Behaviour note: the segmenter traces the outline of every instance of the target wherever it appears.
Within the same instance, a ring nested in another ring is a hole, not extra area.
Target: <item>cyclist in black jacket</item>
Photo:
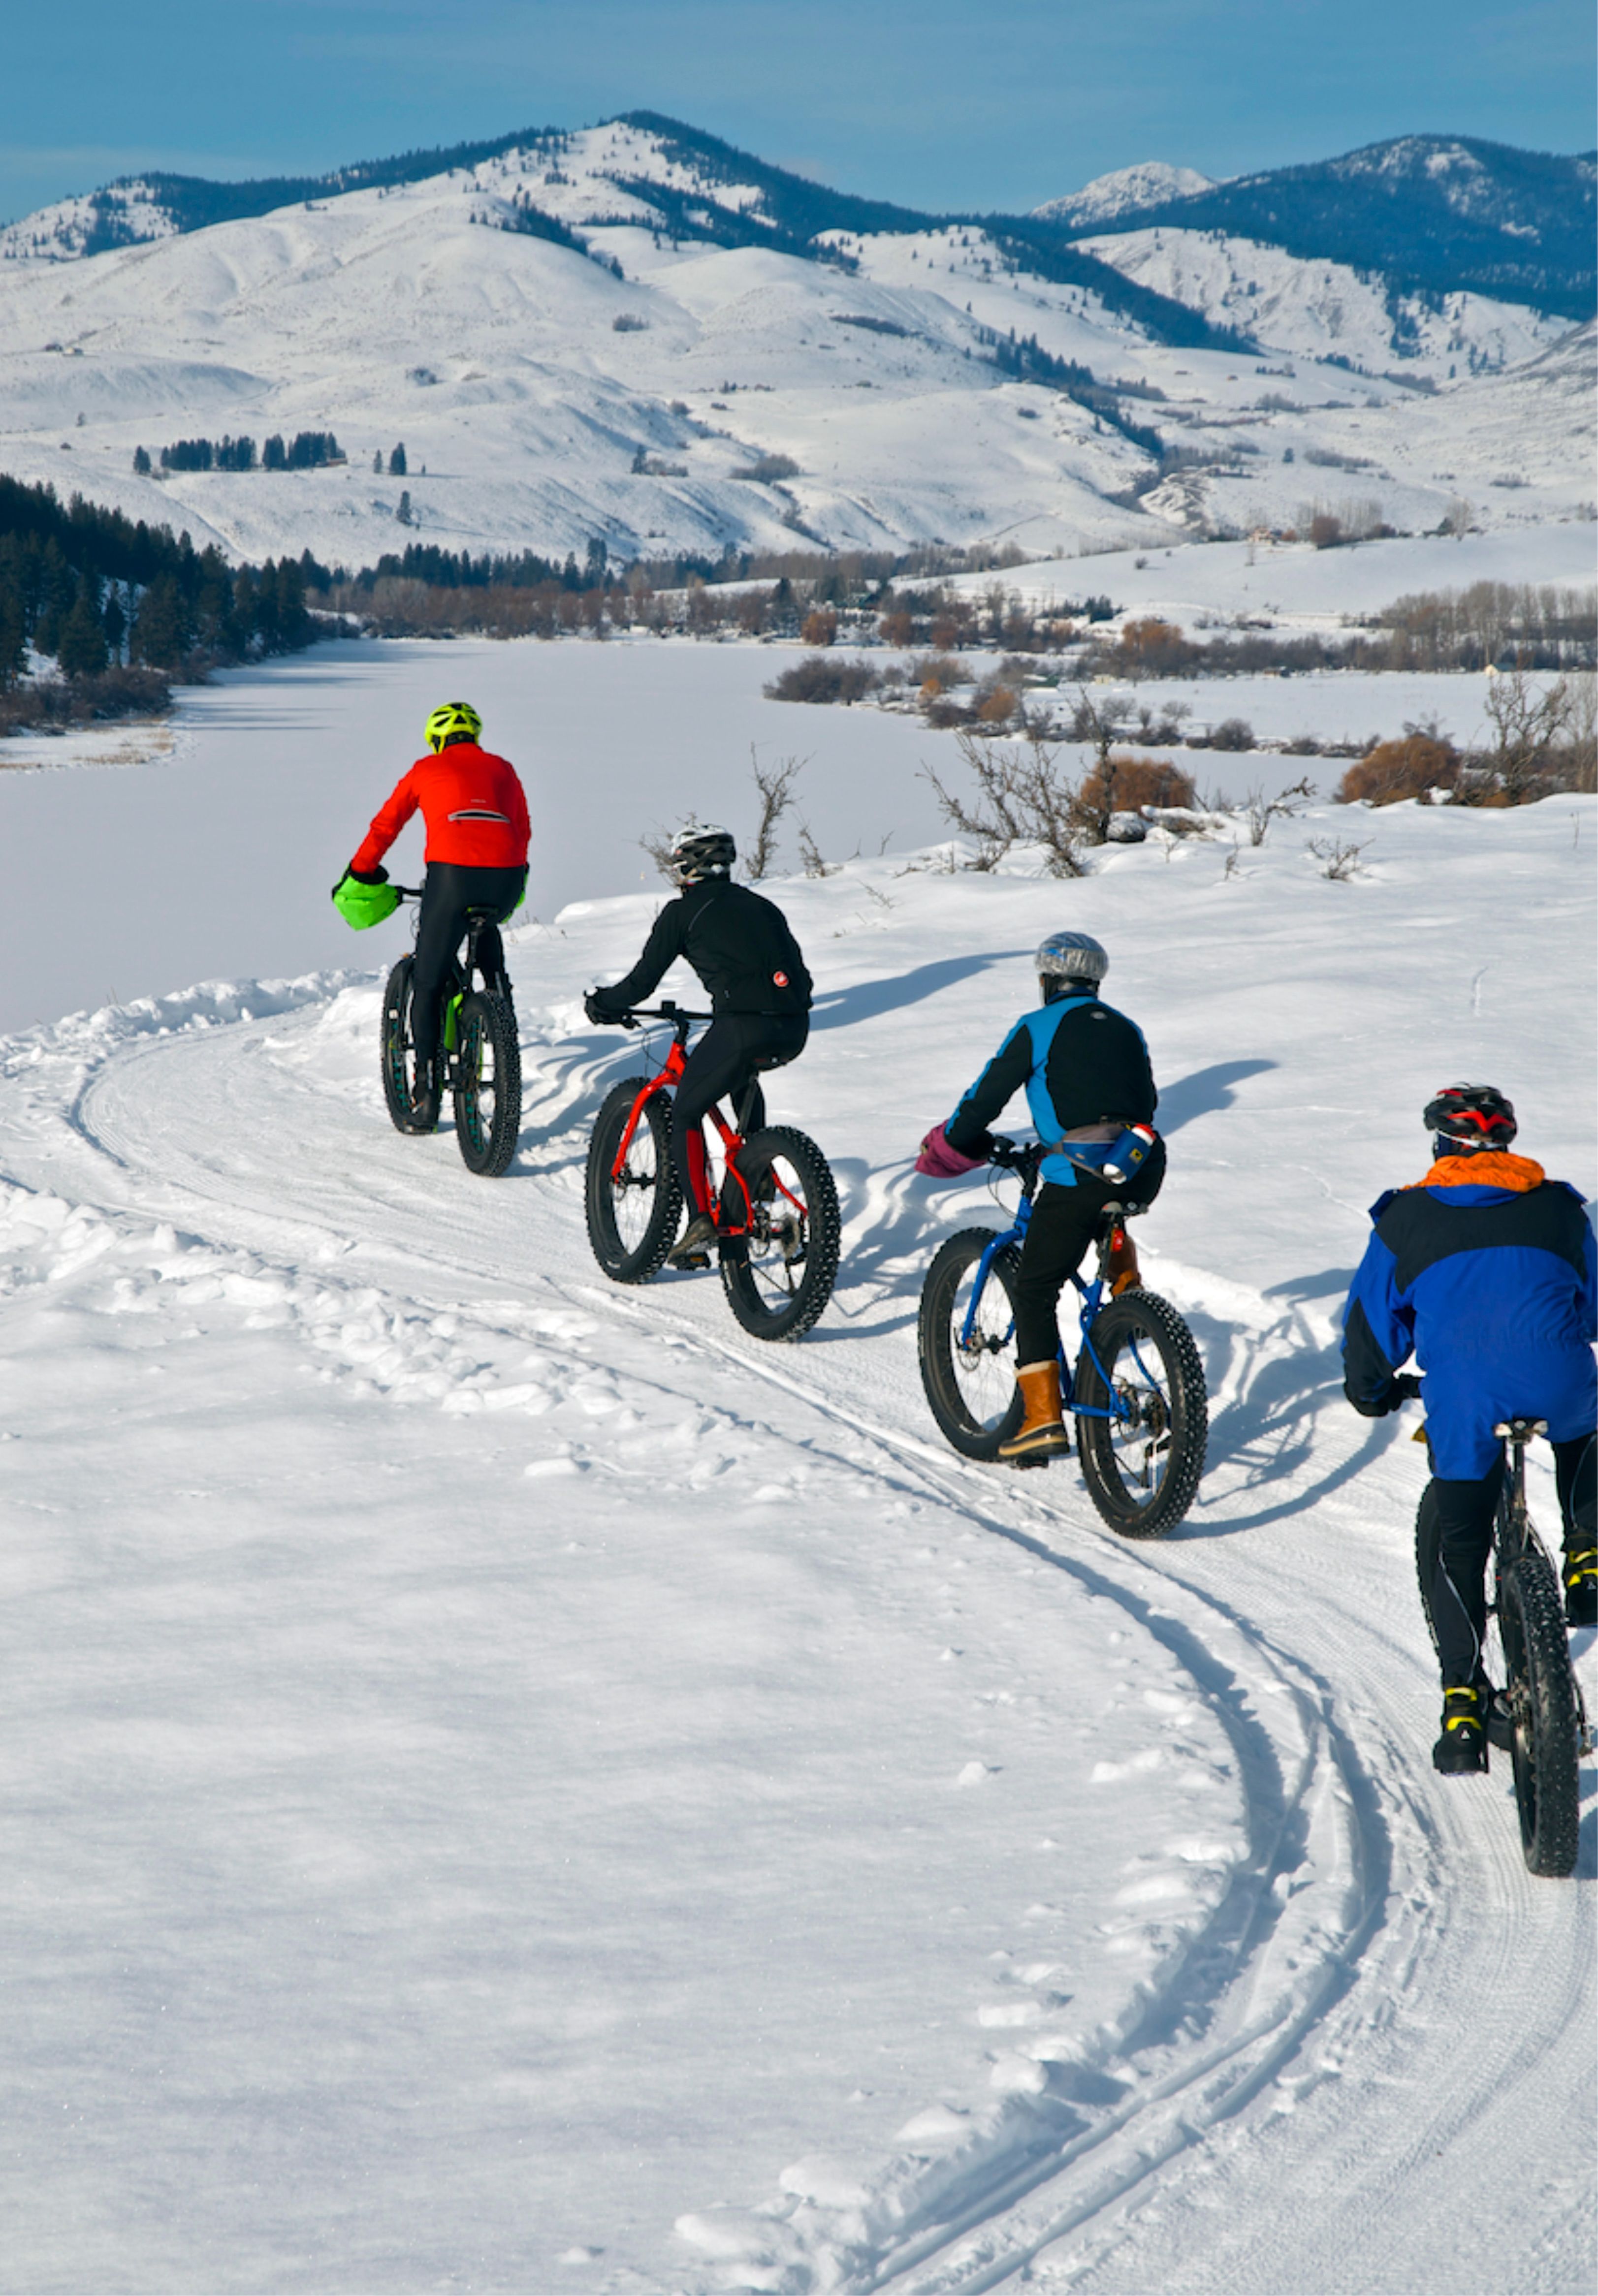
[[[737,1095],[762,1071],[786,1065],[798,1056],[807,1042],[812,980],[785,918],[774,904],[729,878],[737,846],[727,829],[689,821],[673,840],[665,865],[680,895],[663,907],[636,966],[621,982],[591,991],[584,1000],[585,1013],[597,1025],[614,1023],[652,992],[675,960],[686,958],[711,996],[713,1019],[690,1054],[674,1097],[672,1163],[692,1217],[668,1261],[679,1266],[702,1254],[716,1234],[705,1168],[702,1120],[713,1103]],[[765,1125],[764,1096],[755,1083],[745,1124],[745,1136]]]

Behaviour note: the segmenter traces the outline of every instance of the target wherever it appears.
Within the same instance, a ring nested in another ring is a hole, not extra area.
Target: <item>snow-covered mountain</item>
[[[1543,359],[1565,324],[1480,294],[1403,300],[1338,265],[1159,226],[1079,240],[1037,218],[935,219],[832,192],[649,114],[572,134],[542,134],[358,168],[310,184],[221,186],[152,176],[12,226],[0,246],[0,465],[252,558],[301,551],[354,568],[406,543],[564,554],[602,537],[614,558],[754,547],[899,547],[919,541],[1015,543],[1030,556],[1157,543],[1172,534],[1293,522],[1302,504],[1355,475],[1365,517],[1411,531],[1437,526],[1464,495],[1487,521],[1572,515],[1590,495],[1583,394]],[[292,435],[331,430],[346,459],[318,470],[159,472],[160,449],[183,439]],[[1472,414],[1484,373],[1516,375],[1517,431]]]
[[[1119,216],[1192,196],[1214,188],[1217,180],[1189,168],[1151,160],[1101,175],[1075,193],[1050,201],[1031,210],[1036,217],[1086,227],[1104,224]]]
[[[1394,291],[1447,294],[1466,291],[1526,304],[1574,321],[1592,316],[1598,283],[1593,249],[1598,196],[1598,154],[1555,155],[1525,152],[1472,138],[1413,135],[1375,144],[1330,160],[1237,177],[1188,195],[1159,195],[1140,209],[1122,209],[1119,220],[1245,236],[1304,259],[1326,260],[1372,273]],[[1075,226],[1077,233],[1095,227],[1088,217]]]

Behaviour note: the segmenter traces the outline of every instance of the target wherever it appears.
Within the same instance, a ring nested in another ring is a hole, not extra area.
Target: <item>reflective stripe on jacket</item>
[[[419,808],[426,824],[425,861],[474,867],[501,868],[523,866],[529,856],[530,822],[524,793],[515,770],[507,761],[471,743],[456,743],[416,761],[375,816],[350,867],[356,872],[371,873]]]

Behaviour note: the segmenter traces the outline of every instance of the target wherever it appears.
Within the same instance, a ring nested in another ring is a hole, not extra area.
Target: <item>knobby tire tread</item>
[[[955,1368],[952,1322],[953,1305],[963,1278],[993,1242],[994,1229],[972,1227],[951,1235],[936,1253],[923,1284],[918,1319],[918,1356],[923,1387],[932,1414],[945,1439],[963,1456],[984,1463],[997,1459],[1000,1446],[1021,1423],[1024,1406],[1018,1390],[1015,1390],[1007,1413],[995,1427],[984,1427],[970,1412]],[[987,1281],[1000,1285],[1013,1325],[1013,1292],[1019,1267],[1019,1252],[1011,1245],[995,1255]],[[1013,1334],[1009,1354],[1013,1379]]]
[[[798,1177],[806,1213],[804,1270],[787,1303],[773,1311],[760,1290],[760,1277],[750,1263],[746,1238],[731,1238],[721,1247],[720,1267],[724,1292],[734,1316],[745,1332],[764,1341],[796,1341],[812,1328],[831,1299],[841,1248],[841,1215],[834,1177],[818,1144],[795,1128],[767,1127],[751,1136],[737,1152],[737,1168],[754,1194],[764,1170],[779,1157],[787,1160]],[[737,1218],[743,1217],[744,1197],[737,1180],[729,1178],[723,1187],[723,1208],[736,1202]]]
[[[519,1136],[521,1111],[521,1078],[519,1037],[514,1009],[507,996],[493,991],[475,991],[462,999],[457,1031],[457,1078],[454,1097],[457,1144],[468,1168],[483,1177],[501,1177],[512,1162]],[[478,1045],[486,1042],[490,1053],[495,1083],[493,1106],[486,1126],[482,1116]]]
[[[1090,1495],[1102,1519],[1119,1535],[1139,1538],[1162,1537],[1185,1516],[1196,1495],[1204,1468],[1207,1435],[1207,1401],[1202,1363],[1188,1326],[1174,1308],[1160,1296],[1135,1288],[1108,1302],[1096,1319],[1091,1335],[1092,1347],[1114,1382],[1121,1342],[1136,1328],[1148,1334],[1157,1352],[1170,1403],[1171,1433],[1168,1462],[1158,1491],[1149,1505],[1140,1508],[1126,1491],[1116,1465],[1111,1421],[1077,1415],[1078,1450]],[[1075,1370],[1076,1401],[1103,1406],[1110,1400],[1085,1344]]]
[[[1544,1554],[1533,1544],[1503,1570],[1498,1587],[1500,1636],[1512,1675],[1507,1694],[1515,1729],[1512,1758],[1525,1864],[1534,1875],[1561,1879],[1573,1872],[1577,1857],[1580,1813],[1577,1705],[1558,1580]]]
[[[671,1159],[672,1109],[664,1093],[655,1093],[644,1104],[636,1135],[646,1132],[655,1155],[655,1188],[652,1211],[638,1242],[630,1249],[617,1226],[610,1173],[632,1103],[652,1080],[641,1074],[618,1082],[600,1107],[590,1137],[584,1186],[585,1216],[590,1244],[600,1268],[614,1282],[630,1284],[645,1283],[659,1271],[676,1237],[682,1213],[682,1197]]]
[[[414,1062],[411,1054],[410,1009],[414,958],[408,955],[400,958],[391,968],[385,985],[380,1022],[380,1062],[386,1108],[395,1128],[408,1135],[413,1131],[411,1115]]]

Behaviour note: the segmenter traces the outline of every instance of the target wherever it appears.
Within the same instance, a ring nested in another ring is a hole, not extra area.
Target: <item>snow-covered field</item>
[[[1566,797],[1516,814],[1320,808],[1254,848],[1206,840],[1108,851],[1082,882],[940,869],[931,815],[896,811],[934,738],[874,712],[783,710],[758,701],[758,648],[455,647],[443,668],[538,738],[513,742],[550,845],[545,920],[512,936],[527,1089],[518,1158],[499,1183],[388,1127],[375,1075],[378,987],[403,928],[351,941],[325,893],[442,674],[436,650],[350,648],[192,696],[169,764],[0,777],[12,944],[39,1021],[0,1040],[1,1942],[7,2285],[44,2292],[377,2291],[976,2291],[1017,2281],[1106,2296],[1586,2290],[1592,2278],[1593,1777],[1574,1882],[1526,1876],[1506,1774],[1444,1784],[1429,1767],[1436,1697],[1408,1543],[1423,1466],[1406,1424],[1362,1423],[1340,1401],[1334,1318],[1377,1191],[1424,1168],[1419,1103],[1445,1075],[1490,1073],[1519,1103],[1524,1149],[1590,1192],[1598,1098],[1589,1051],[1598,803]],[[1103,1529],[1072,1463],[1042,1477],[968,1468],[938,1442],[915,1373],[914,1302],[938,1239],[998,1213],[980,1181],[937,1189],[910,1173],[915,1149],[1028,1000],[1030,947],[1063,922],[1097,931],[1155,1054],[1173,1173],[1140,1238],[1147,1276],[1193,1324],[1212,1388],[1211,1464],[1190,1521],[1148,1550]],[[657,894],[608,898],[642,823],[740,788],[744,742],[799,720],[824,849],[900,823],[894,850],[778,887],[819,981],[811,1047],[770,1096],[832,1157],[848,1222],[836,1303],[803,1346],[761,1348],[730,1321],[713,1276],[610,1287],[586,1247],[580,1183],[589,1120],[643,1048],[582,1021],[580,991],[630,958]],[[125,958],[119,1003],[60,1021],[71,965]],[[1307,837],[1371,839],[1353,882],[1320,875]],[[1591,1703],[1597,1637],[1575,1638]]]

